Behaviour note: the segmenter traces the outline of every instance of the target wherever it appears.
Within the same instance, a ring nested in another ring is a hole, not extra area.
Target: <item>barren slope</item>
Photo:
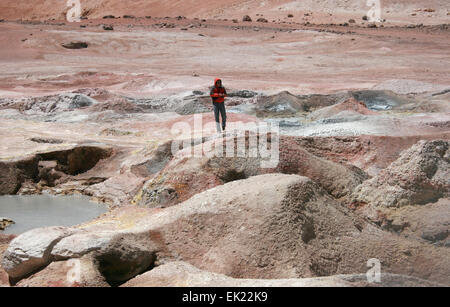
[[[155,16],[160,17],[181,15],[190,17],[209,18],[242,18],[243,14],[248,14],[255,18],[257,14],[263,15],[267,18],[295,21],[307,20],[312,21],[322,21],[327,20],[344,22],[343,18],[355,18],[359,19],[367,13],[369,9],[366,5],[366,1],[356,0],[347,1],[341,0],[336,1],[330,0],[304,0],[300,1],[284,0],[275,0],[271,1],[253,0],[242,1],[234,0],[220,0],[206,1],[192,0],[182,1],[170,0],[166,1],[150,0],[143,0],[128,2],[116,0],[92,0],[88,1],[81,1],[83,15],[93,18],[97,18],[112,14],[118,16],[122,16],[126,14],[138,16]],[[441,23],[446,19],[449,8],[447,0],[439,0],[423,1],[419,0],[385,0],[381,2],[382,17],[392,21],[404,22],[412,21],[423,16],[427,19],[426,23]],[[42,0],[35,0],[32,4],[25,0],[3,0],[0,5],[0,18],[13,19],[47,19],[51,18],[64,19],[67,9],[65,1],[55,0],[46,1]],[[433,12],[423,12],[422,9],[433,9]],[[287,14],[294,14],[293,18],[287,18]],[[305,18],[304,13],[314,13]]]

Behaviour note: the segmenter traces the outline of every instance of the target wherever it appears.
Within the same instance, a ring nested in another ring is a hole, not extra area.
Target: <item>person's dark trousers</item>
[[[213,103],[214,107],[214,111],[215,119],[217,127],[217,131],[220,132],[220,114],[222,118],[222,129],[225,130],[226,126],[226,115],[225,104],[223,103],[214,103],[216,102]]]

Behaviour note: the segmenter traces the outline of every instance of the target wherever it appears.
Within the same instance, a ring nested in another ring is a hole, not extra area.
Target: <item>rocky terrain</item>
[[[370,8],[365,1],[353,0],[305,0],[301,1],[283,0],[268,1],[252,0],[248,1],[226,0],[212,0],[207,3],[191,0],[180,2],[172,0],[162,1],[135,1],[131,3],[125,3],[115,0],[92,0],[87,3],[82,3],[82,15],[91,18],[100,18],[107,16],[111,18],[154,17],[167,17],[169,12],[174,16],[182,15],[192,18],[235,19],[242,20],[243,16],[249,16],[251,20],[263,22],[274,21],[290,22],[307,21],[338,21],[342,18],[362,20]],[[435,22],[436,19],[443,20],[448,16],[449,9],[447,1],[441,0],[429,0],[425,2],[421,0],[383,0],[380,9],[386,18],[397,22],[420,21]],[[63,19],[69,9],[65,1],[51,0],[36,0],[35,5],[31,6],[24,0],[4,0],[0,6],[0,18],[21,19],[25,18],[30,20],[43,19]]]
[[[383,21],[371,23],[362,18],[366,13],[365,1],[211,1],[207,2],[185,1],[167,14],[174,1],[134,1],[132,5],[113,0],[97,0],[83,7],[83,19],[78,24],[65,21],[65,1],[47,1],[31,6],[23,1],[3,1],[0,5],[0,40],[9,44],[0,44],[0,195],[82,194],[107,205],[110,211],[96,219],[73,227],[50,226],[15,235],[1,234],[11,221],[2,210],[0,219],[0,286],[100,287],[173,286],[325,286],[348,287],[387,286],[450,286],[450,144],[449,6],[445,1],[383,1]],[[227,89],[228,128],[226,133],[217,135],[208,89],[215,77],[221,77]],[[381,283],[370,283],[366,276],[371,258],[381,264]],[[262,126],[274,128],[266,134]]]

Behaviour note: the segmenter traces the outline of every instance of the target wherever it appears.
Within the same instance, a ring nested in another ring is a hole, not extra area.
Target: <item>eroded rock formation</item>
[[[237,278],[272,279],[328,276],[366,271],[367,260],[376,255],[383,264],[384,272],[409,275],[448,285],[449,250],[443,247],[434,247],[428,244],[406,239],[386,232],[346,209],[309,178],[294,175],[268,174],[228,183],[198,194],[181,204],[164,209],[143,209],[131,208],[96,223],[81,228],[72,233],[62,230],[63,238],[59,235],[43,241],[38,239],[33,231],[15,239],[6,252],[2,265],[10,276],[20,278],[53,261],[91,256],[97,269],[109,284],[118,285],[155,266],[182,259],[200,269]],[[126,223],[110,223],[118,218]],[[22,242],[20,249],[14,247]],[[39,241],[39,249],[34,248]],[[45,229],[36,231],[46,233]]]

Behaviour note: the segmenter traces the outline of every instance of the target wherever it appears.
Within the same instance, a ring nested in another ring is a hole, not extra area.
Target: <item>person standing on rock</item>
[[[226,116],[225,103],[225,99],[227,95],[226,89],[222,85],[222,79],[215,79],[214,85],[210,92],[210,96],[211,96],[214,108],[214,112],[217,130],[217,132],[225,131],[226,127]],[[220,119],[220,115],[222,118],[222,129],[221,131]]]

